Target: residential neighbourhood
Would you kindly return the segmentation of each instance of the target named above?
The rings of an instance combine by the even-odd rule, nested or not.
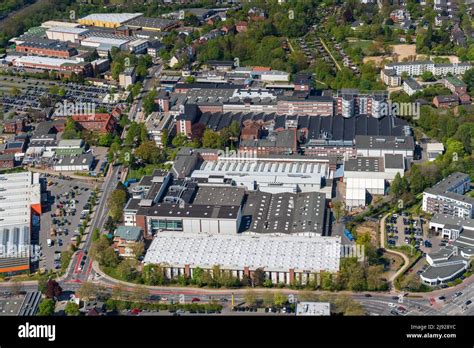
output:
[[[280,316],[474,316],[473,258],[474,254],[474,123],[473,119],[474,69],[473,5],[471,1],[382,1],[360,0],[346,1],[159,1],[155,2],[65,1],[54,12],[49,1],[40,9],[38,2],[10,1],[0,7],[0,231],[0,315],[77,316]]]

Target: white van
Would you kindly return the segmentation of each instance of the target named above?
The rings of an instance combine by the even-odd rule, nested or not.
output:
[[[48,247],[51,247],[53,244],[52,239],[47,239],[47,243]]]

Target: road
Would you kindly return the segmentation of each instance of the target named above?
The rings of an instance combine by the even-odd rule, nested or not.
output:
[[[72,258],[70,267],[65,275],[61,280],[66,283],[72,282],[79,283],[83,282],[87,280],[91,271],[92,265],[90,257],[87,257],[85,254],[90,248],[92,241],[92,231],[97,228],[101,231],[108,215],[107,200],[112,191],[116,188],[118,173],[121,169],[121,166],[111,166],[104,182],[101,187],[100,192],[99,201],[92,215],[91,225],[89,227],[89,231],[86,235],[86,239],[81,250],[77,251]],[[86,256],[84,265],[80,267],[83,256]]]
[[[155,76],[160,73],[163,68],[164,67],[161,64],[155,65],[148,69],[148,73],[147,77],[144,81],[143,87],[138,97],[135,99],[130,108],[129,115],[129,120],[132,121],[143,122],[143,116],[142,109],[143,99],[149,91],[151,91],[154,85]]]

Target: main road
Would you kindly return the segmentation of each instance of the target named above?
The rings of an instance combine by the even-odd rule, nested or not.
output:
[[[67,271],[60,281],[64,283],[78,283],[86,281],[88,278],[92,268],[92,259],[87,255],[91,245],[92,241],[91,237],[95,229],[101,231],[105,223],[108,213],[107,200],[111,193],[116,188],[118,181],[118,174],[122,166],[110,166],[106,177],[99,191],[99,200],[98,204],[93,212],[91,223],[89,227],[89,232],[85,235],[86,239],[83,243],[83,247],[74,254]],[[81,261],[84,261],[83,265],[81,267]]]

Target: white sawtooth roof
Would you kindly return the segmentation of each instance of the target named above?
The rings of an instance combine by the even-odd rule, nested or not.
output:
[[[341,241],[339,237],[304,237],[225,235],[193,234],[178,232],[162,232],[157,234],[147,252],[144,260],[145,264],[159,264],[182,268],[186,265],[192,267],[211,268],[218,264],[222,269],[237,270],[243,270],[245,266],[252,270],[263,267],[265,271],[275,271],[288,272],[291,268],[296,271],[313,272],[326,271],[336,273],[339,269]]]

